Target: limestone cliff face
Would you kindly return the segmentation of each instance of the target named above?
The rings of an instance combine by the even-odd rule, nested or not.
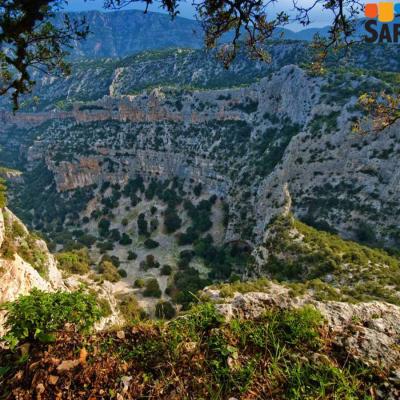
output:
[[[176,176],[184,180],[202,183],[208,192],[225,198],[230,206],[230,221],[225,233],[226,241],[242,237],[244,230],[253,232],[247,238],[255,242],[260,241],[271,218],[282,211],[285,203],[285,191],[291,195],[294,215],[336,229],[342,236],[355,238],[360,227],[374,221],[376,237],[388,242],[395,242],[400,225],[399,180],[399,132],[396,125],[379,135],[371,134],[363,138],[351,132],[352,121],[358,113],[355,104],[358,95],[370,81],[364,77],[345,76],[324,78],[312,77],[297,66],[289,65],[247,87],[202,91],[165,88],[156,88],[133,95],[106,96],[85,104],[75,104],[71,111],[32,114],[4,115],[0,140],[9,152],[17,151],[16,158],[29,172],[43,162],[59,193],[67,193],[107,182],[123,185],[138,173],[148,178],[170,179]],[[16,137],[13,126],[19,127],[21,134]]]
[[[44,291],[51,291],[65,288],[61,274],[57,267],[55,258],[49,252],[45,243],[39,239],[35,239],[34,244],[36,251],[40,251],[44,259],[44,264],[42,270],[42,274],[31,264],[22,258],[20,254],[16,253],[11,256],[0,255],[0,304],[14,300],[20,296],[28,294],[34,287]],[[22,228],[27,236],[29,233],[16,216],[7,209],[0,210],[0,249],[4,252],[6,246],[10,246],[11,241],[18,241],[19,239],[10,237],[10,226],[16,223]],[[0,337],[5,333],[2,329],[5,312],[0,311]]]
[[[22,294],[27,294],[33,288],[37,288],[43,290],[50,290],[64,287],[61,272],[58,270],[55,258],[48,250],[44,241],[40,239],[34,239],[36,248],[44,254],[44,273],[41,275],[31,264],[27,262],[17,253],[13,257],[5,258],[4,256],[0,258],[1,282],[0,303],[7,301],[13,300],[18,296]],[[13,240],[9,238],[8,226],[16,222],[24,229],[27,235],[30,234],[18,218],[11,212],[7,209],[0,210],[0,246],[3,246],[5,240]],[[7,222],[4,222],[5,215]]]
[[[348,121],[348,116],[345,111],[339,116],[337,129],[329,134],[311,136],[309,131],[302,132],[293,138],[286,151],[281,164],[272,174],[267,177],[259,187],[257,198],[259,209],[257,216],[259,233],[263,232],[271,217],[271,203],[283,204],[282,190],[286,184],[294,201],[294,209],[297,215],[303,217],[307,216],[322,220],[329,220],[343,237],[351,238],[354,225],[364,220],[366,214],[370,215],[374,223],[398,226],[398,200],[400,195],[399,146],[400,137],[398,124],[386,130],[383,135],[373,134],[364,137],[351,131],[351,125]]]
[[[258,86],[248,88],[228,90],[199,92],[191,92],[185,95],[180,91],[170,90],[162,91],[158,89],[154,89],[136,96],[120,96],[116,98],[106,96],[93,105],[86,108],[75,106],[73,110],[64,112],[58,111],[41,112],[36,114],[22,112],[15,115],[4,110],[0,116],[3,123],[2,130],[8,130],[11,126],[26,127],[38,126],[46,122],[54,120],[72,120],[78,123],[97,122],[112,120],[124,122],[160,122],[164,121],[191,124],[198,124],[216,120],[220,121],[229,120],[248,120],[248,115],[235,106],[245,103],[248,99],[257,100],[259,95]],[[208,102],[212,102],[213,106],[210,110],[203,105]],[[169,102],[170,97],[177,99],[174,103]],[[230,96],[225,98],[225,93]],[[276,90],[272,86],[270,90]],[[286,105],[282,104],[282,110]]]

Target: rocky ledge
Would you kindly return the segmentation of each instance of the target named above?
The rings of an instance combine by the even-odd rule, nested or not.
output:
[[[243,293],[235,292],[233,296],[225,297],[222,290],[210,288],[205,288],[205,294],[215,302],[217,310],[229,320],[233,318],[254,319],[259,317],[269,309],[273,308],[284,309],[297,309],[309,305],[313,306],[324,316],[328,330],[327,334],[335,347],[340,348],[352,358],[357,360],[369,367],[381,368],[388,372],[392,383],[400,389],[400,307],[388,303],[373,301],[374,302],[352,304],[335,301],[328,301],[324,302],[315,300],[311,293],[296,297],[292,293],[290,289],[271,282],[264,292],[255,292]],[[399,389],[396,393],[400,395]]]

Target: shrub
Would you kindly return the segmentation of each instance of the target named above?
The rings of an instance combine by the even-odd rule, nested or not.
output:
[[[171,302],[167,301],[160,301],[156,304],[155,311],[155,316],[160,319],[171,319],[176,316],[176,311],[174,306],[173,306]]]
[[[211,196],[210,196],[209,200],[208,200],[210,204],[215,205],[216,202],[218,197],[214,194]]]
[[[123,233],[120,242],[119,240],[119,244],[122,244],[124,246],[129,246],[127,245],[132,244],[132,240],[127,233]]]
[[[177,265],[180,270],[184,270],[188,268],[190,264],[190,260],[186,259],[180,259],[179,261],[178,259]]]
[[[136,253],[132,251],[128,251],[128,255],[127,259],[129,260],[133,260],[137,259],[137,255]]]
[[[65,323],[70,323],[75,324],[78,330],[82,332],[87,332],[93,327],[94,323],[102,317],[102,313],[99,307],[95,296],[78,291],[72,293],[60,291],[53,293],[44,292],[34,288],[29,295],[19,297],[15,302],[6,303],[4,307],[7,311],[6,326],[9,330],[3,339],[7,342],[10,347],[15,347],[20,341],[38,339],[36,340],[47,341],[54,339],[53,333],[64,327]]]
[[[212,202],[208,200],[201,200],[197,206],[195,206],[189,201],[185,202],[184,206],[189,216],[192,220],[192,227],[193,231],[198,232],[205,232],[209,230],[212,226],[211,216],[212,210]]]
[[[301,308],[282,312],[278,314],[279,318],[273,317],[274,323],[277,323],[276,330],[278,334],[285,342],[295,346],[308,346],[317,349],[320,343],[318,328],[323,322],[323,318],[319,311],[312,306],[307,305]],[[267,315],[267,320],[268,318],[268,312]]]
[[[231,399],[309,399],[344,400],[373,398],[368,395],[382,388],[383,398],[387,398],[386,394],[396,389],[395,385],[391,385],[381,368],[369,368],[356,360],[342,347],[333,349],[326,327],[320,337],[323,347],[317,349],[306,340],[293,346],[293,336],[287,337],[286,329],[292,333],[292,322],[288,327],[285,321],[292,318],[292,310],[270,309],[268,315],[247,319],[234,317],[226,321],[218,312],[213,303],[200,303],[193,307],[183,316],[168,322],[148,321],[135,323],[134,329],[124,329],[125,339],[121,339],[118,331],[101,332],[84,344],[90,353],[90,361],[77,370],[70,386],[70,398],[90,398],[94,385],[79,385],[79,376],[101,369],[103,370],[101,387],[112,397],[114,392],[118,391],[120,372],[115,366],[125,365],[124,373],[135,377],[140,393],[156,393],[156,398]],[[77,353],[71,357],[77,358],[80,346],[76,335],[72,335],[67,342],[63,341],[31,353],[27,365],[15,365],[8,369],[9,361],[19,359],[18,354],[5,353],[6,368],[0,368],[5,393],[12,393],[16,390],[27,398],[36,390],[37,382],[31,379],[35,368],[46,353],[49,361],[64,354],[66,349]],[[121,313],[127,316],[128,321],[136,320],[139,313],[135,296],[120,296]],[[43,379],[46,392],[62,391],[66,383],[60,378],[56,386]],[[293,318],[302,326],[307,326],[309,318],[298,317],[302,310]],[[177,397],[175,388],[170,382],[174,380],[180,381],[180,391]],[[18,369],[24,374],[19,382],[12,378]],[[112,363],[105,363],[107,355],[112,356]],[[314,332],[318,338],[318,328]],[[301,333],[297,339],[305,337]]]
[[[365,223],[361,223],[356,231],[356,234],[359,241],[369,243],[375,243],[376,241],[376,237],[374,229],[369,225]]]
[[[108,261],[111,262],[117,269],[120,265],[120,261],[118,256],[112,255],[111,256],[106,254],[107,255],[103,255],[101,259],[101,262],[106,261]]]
[[[199,235],[197,231],[192,227],[189,227],[185,232],[178,235],[178,245],[182,246],[191,244],[198,239]]]
[[[34,267],[42,277],[46,278],[48,273],[47,262],[48,258],[46,252],[38,245],[37,241],[37,237],[33,235],[28,235],[25,239],[20,245],[18,249],[18,253],[23,259]]]
[[[208,235],[203,238],[201,238],[195,243],[194,250],[197,256],[201,257],[208,261],[210,261],[214,259],[216,255],[216,250],[214,246],[213,245],[213,239],[211,235]]]
[[[196,185],[193,190],[193,193],[198,197],[200,196],[202,189],[202,184],[200,183]]]
[[[71,240],[66,242],[65,242],[63,246],[63,251],[65,252],[69,252],[75,250],[79,250],[85,247],[80,243],[77,242],[73,240]]]
[[[145,285],[145,283],[144,279],[140,278],[137,278],[134,282],[134,287],[137,288],[143,288]]]
[[[15,259],[15,255],[17,251],[16,247],[12,240],[9,238],[5,237],[4,239],[0,251],[1,249],[1,254],[2,258],[10,260],[14,260]]]
[[[166,264],[162,266],[161,271],[161,275],[165,275],[167,276],[171,274],[172,272],[172,267],[169,265]]]
[[[188,268],[183,271],[179,271],[174,277],[174,284],[176,291],[172,297],[175,302],[182,305],[184,309],[188,309],[190,304],[195,300],[195,296],[198,291],[202,289],[210,283],[210,281],[201,278],[199,273],[196,269],[192,268]]]
[[[151,268],[157,268],[160,266],[159,262],[156,261],[154,256],[152,254],[148,254],[150,255],[147,255],[145,260],[141,263],[141,267],[145,270],[147,270]]]
[[[132,194],[131,197],[131,206],[134,207],[140,203],[141,200],[142,199],[135,194]]]
[[[159,245],[160,244],[156,241],[149,238],[145,240],[144,245],[147,249],[153,249],[158,247]]]
[[[2,178],[0,178],[0,209],[5,208],[7,205],[7,190],[6,181]]]
[[[143,213],[139,214],[137,223],[138,227],[138,234],[142,236],[147,236],[149,235],[148,230],[148,226],[147,222]]]
[[[16,220],[14,220],[12,224],[12,235],[14,238],[17,237],[22,237],[26,236],[27,233],[21,223],[20,223]]]
[[[143,291],[143,296],[148,297],[153,297],[160,298],[162,293],[161,292],[157,279],[153,278],[150,278],[146,283],[144,293]]]
[[[270,286],[270,281],[265,278],[260,278],[256,280],[250,280],[242,282],[240,281],[240,277],[234,278],[235,280],[228,284],[222,284],[216,285],[216,288],[220,289],[220,293],[221,297],[231,297],[237,292],[241,293],[256,292],[267,292]]]
[[[98,242],[96,245],[96,246],[99,250],[101,254],[107,253],[106,252],[114,249],[114,245],[112,242],[106,241],[104,242]]]
[[[181,259],[188,259],[189,261],[193,259],[195,255],[195,252],[191,250],[184,250],[180,251],[179,255]]]
[[[97,297],[95,293],[94,294],[96,297],[96,302],[102,313],[103,318],[104,317],[107,317],[111,315],[112,314],[112,310],[111,306],[109,302],[106,298]]]
[[[189,267],[190,262],[193,258],[195,254],[192,250],[184,250],[179,253],[180,258],[177,264],[179,269],[185,269]]]
[[[164,225],[167,233],[172,233],[179,229],[181,226],[182,221],[174,209],[169,208],[165,211],[164,218]]]
[[[97,220],[101,215],[101,214],[100,210],[95,210],[91,212],[90,218],[93,219]]]
[[[80,243],[87,247],[91,247],[92,245],[96,243],[97,240],[95,236],[88,234],[83,234],[79,239],[79,243]]]
[[[150,222],[150,228],[152,232],[156,231],[158,227],[159,223],[157,218],[153,218]]]
[[[127,277],[127,273],[126,270],[122,269],[118,269],[117,273],[118,271],[118,273],[122,278],[126,278]]]
[[[91,261],[87,249],[82,249],[80,250],[72,250],[74,251],[60,253],[55,256],[57,260],[61,269],[67,272],[74,274],[84,274],[89,273]]]
[[[98,224],[98,227],[100,236],[104,237],[108,236],[109,232],[109,228],[111,224],[109,220],[103,219],[101,219]]]
[[[226,228],[228,226],[229,222],[229,204],[225,202],[224,201],[222,205],[223,211],[223,226]]]
[[[114,283],[114,282],[118,282],[120,279],[120,275],[118,272],[117,268],[109,261],[102,261],[99,265],[98,270],[99,272],[102,276],[104,280],[107,280]]]
[[[109,231],[109,236],[108,234],[109,239],[115,242],[120,242],[121,240],[121,235],[118,229],[111,229],[113,230]]]
[[[140,319],[143,315],[143,311],[140,306],[136,298],[133,294],[127,294],[120,297],[118,306],[121,313],[126,321],[129,322],[134,321]]]
[[[129,236],[128,234],[124,233],[123,233],[122,237],[119,242],[122,245],[128,245],[132,244],[132,240]]]
[[[152,206],[150,210],[151,214],[154,215],[157,211],[157,207],[156,206]]]

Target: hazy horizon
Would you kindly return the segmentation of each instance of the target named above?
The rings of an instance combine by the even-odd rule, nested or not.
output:
[[[298,31],[309,28],[320,28],[328,25],[330,21],[329,14],[326,12],[321,14],[321,8],[319,8],[311,13],[312,21],[308,26],[304,27],[298,23],[290,23],[284,26],[284,27],[294,31]],[[97,11],[110,12],[103,9],[103,0],[91,0],[87,1],[81,0],[77,0],[70,3],[64,8],[67,11],[77,12],[82,11]],[[179,6],[179,17],[190,19],[194,19],[195,10],[192,4],[187,2],[182,2]],[[293,15],[292,0],[285,0],[280,2],[281,7],[271,5],[271,7],[277,11],[275,12],[284,11],[290,15]],[[122,9],[124,10],[128,9],[145,11],[144,3],[138,3]],[[156,4],[149,5],[149,11],[161,13],[165,14],[166,12]],[[306,0],[305,4],[310,3],[310,1]]]

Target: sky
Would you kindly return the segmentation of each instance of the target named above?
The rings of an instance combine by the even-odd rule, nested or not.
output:
[[[103,0],[68,0],[68,5],[64,8],[68,11],[102,10]],[[312,23],[307,27],[320,27],[328,25],[330,21],[329,13],[325,12],[321,12],[321,8],[317,9],[311,14],[312,18]],[[179,7],[180,15],[181,17],[190,18],[194,18],[194,8],[190,0],[186,2],[182,1]],[[286,11],[289,15],[293,15],[293,10],[292,0],[279,0],[279,9],[277,5],[272,7],[273,12]],[[296,23],[289,23],[286,27],[295,31],[303,29],[303,27]],[[155,2],[149,9],[156,12],[164,12]],[[144,10],[144,3],[138,2],[139,3],[128,8]],[[305,4],[309,4],[314,0],[303,0]]]

